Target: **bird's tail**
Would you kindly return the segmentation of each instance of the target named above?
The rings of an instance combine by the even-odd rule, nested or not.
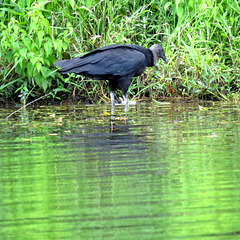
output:
[[[58,71],[62,74],[64,74],[76,72],[75,69],[77,67],[79,67],[81,60],[81,58],[77,57],[67,60],[65,60],[57,61],[54,65],[62,68]]]

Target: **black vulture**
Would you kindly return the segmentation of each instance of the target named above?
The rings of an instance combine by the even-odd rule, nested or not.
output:
[[[96,49],[90,52],[85,55],[67,60],[57,61],[54,65],[62,68],[58,71],[64,75],[70,73],[74,73],[82,75],[93,79],[102,80],[109,80],[109,85],[111,101],[112,107],[114,107],[114,92],[118,86],[122,92],[126,108],[128,108],[128,103],[127,92],[130,84],[133,77],[139,76],[145,71],[146,67],[154,66],[157,62],[158,58],[162,58],[167,64],[167,59],[165,55],[164,51],[161,45],[155,44],[148,49],[137,45],[129,45],[113,44]]]

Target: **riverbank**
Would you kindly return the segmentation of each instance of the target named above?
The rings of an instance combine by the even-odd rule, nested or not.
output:
[[[108,84],[104,81],[95,81],[72,75],[66,78],[59,75],[53,65],[55,61],[84,54],[98,47],[115,43],[137,44],[146,47],[156,43],[162,44],[169,62],[166,66],[160,60],[155,67],[149,69],[140,77],[134,79],[129,89],[129,98],[135,100],[144,99],[157,100],[168,97],[182,97],[209,100],[239,101],[240,73],[240,29],[240,8],[237,1],[196,1],[196,2],[180,0],[178,4],[166,1],[130,1],[123,0],[115,2],[111,1],[79,1],[75,2],[66,0],[60,3],[45,1],[38,3],[32,1],[15,3],[6,1],[3,3],[0,28],[0,59],[0,97],[5,101],[11,101],[25,104],[49,93],[48,100],[61,102],[68,100],[99,103],[108,101],[109,95]]]

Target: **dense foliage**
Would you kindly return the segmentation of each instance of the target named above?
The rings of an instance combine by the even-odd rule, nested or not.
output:
[[[182,96],[218,99],[239,99],[240,75],[240,8],[238,0],[177,0],[173,1],[165,0],[117,0],[65,0],[61,1],[53,0],[0,0],[0,96],[5,99],[12,99],[23,102],[37,97],[52,91],[54,97],[61,99],[71,96],[83,99],[94,99],[101,102],[100,96],[107,96],[107,83],[94,81],[72,75],[64,79],[57,73],[53,63],[58,59],[63,59],[85,53],[97,47],[113,43],[126,43],[137,44],[147,47],[154,43],[162,43],[169,61],[167,67],[160,60],[156,68],[149,69],[145,74],[134,81],[129,89],[132,97],[149,96],[156,99],[160,97]]]

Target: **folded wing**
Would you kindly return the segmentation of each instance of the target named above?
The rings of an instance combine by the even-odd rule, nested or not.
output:
[[[109,76],[123,76],[131,74],[131,75],[136,76],[140,75],[144,71],[146,67],[146,59],[145,55],[141,52],[135,49],[128,48],[123,46],[124,47],[107,48],[100,51],[94,51],[87,54],[81,57],[76,57],[72,59],[68,60],[59,61],[55,63],[55,66],[59,66],[61,67],[60,71],[62,74],[73,73],[99,78]]]

